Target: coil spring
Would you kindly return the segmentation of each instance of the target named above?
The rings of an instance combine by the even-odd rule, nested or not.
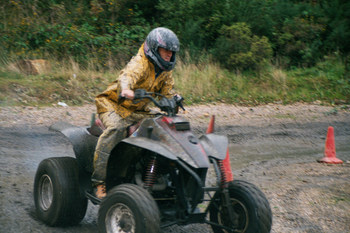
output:
[[[152,188],[156,180],[157,165],[158,165],[157,161],[155,156],[153,157],[152,157],[148,163],[147,170],[146,168],[145,181],[145,187],[148,189]]]
[[[218,160],[219,170],[220,168],[221,180],[221,186],[222,188],[225,187],[225,186],[227,182],[227,178],[223,162],[223,160]]]

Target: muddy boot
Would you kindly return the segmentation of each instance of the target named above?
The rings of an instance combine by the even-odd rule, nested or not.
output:
[[[106,188],[105,184],[98,184],[94,189],[95,196],[100,199],[103,199],[106,195]]]

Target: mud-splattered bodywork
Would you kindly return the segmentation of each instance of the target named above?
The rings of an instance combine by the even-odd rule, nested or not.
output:
[[[177,116],[160,116],[155,118],[144,119],[140,126],[132,135],[118,143],[111,153],[109,157],[107,169],[106,184],[108,190],[122,183],[135,183],[151,191],[155,199],[164,199],[172,200],[171,203],[162,201],[158,202],[159,208],[169,208],[170,204],[172,210],[178,209],[181,213],[174,213],[172,218],[179,216],[184,219],[189,213],[193,214],[197,205],[203,201],[205,190],[205,182],[207,173],[211,162],[225,159],[228,142],[227,137],[211,134],[209,134],[198,137],[192,133],[189,122],[185,119]],[[76,127],[62,124],[52,126],[51,128],[61,132],[71,141],[77,159],[80,166],[86,171],[85,180],[89,179],[92,171],[93,156],[98,137],[93,135],[94,128],[80,127]],[[219,175],[218,182],[218,188],[223,177]],[[84,185],[85,190],[89,185]]]
[[[122,170],[126,164],[122,160],[133,160],[132,158],[137,156],[138,151],[141,149],[154,152],[171,160],[181,160],[185,162],[193,168],[209,168],[209,157],[213,157],[219,159],[224,159],[226,155],[226,151],[228,144],[228,140],[226,136],[217,135],[213,134],[203,135],[199,138],[191,131],[189,122],[185,119],[181,117],[167,117],[161,116],[161,117],[144,120],[139,128],[129,137],[120,142],[111,153],[111,159],[116,156],[118,163],[124,164],[117,167]],[[93,155],[98,137],[92,134],[92,129],[89,127],[76,127],[67,123],[60,122],[53,125],[49,128],[63,133],[69,139],[72,144],[75,155],[80,165],[88,172],[92,173],[92,167]],[[137,147],[138,149],[132,149],[128,147]]]

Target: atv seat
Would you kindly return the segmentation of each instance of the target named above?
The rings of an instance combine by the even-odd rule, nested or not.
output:
[[[106,128],[105,127],[100,119],[95,119],[94,124],[92,124],[90,128],[86,129],[90,132],[89,133],[97,137],[99,137],[103,132]],[[134,133],[139,127],[141,122],[139,122],[131,125],[126,128],[127,132],[127,137],[128,137]]]
[[[89,128],[87,129],[90,134],[94,136],[98,137],[104,132],[102,131],[106,129],[105,128],[101,120],[99,119],[94,119],[96,120],[91,122],[93,122]]]

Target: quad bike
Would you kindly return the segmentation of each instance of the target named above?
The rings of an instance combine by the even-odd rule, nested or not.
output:
[[[227,137],[210,133],[197,137],[191,130],[190,123],[182,117],[176,115],[176,109],[182,106],[182,99],[176,98],[168,99],[158,94],[147,92],[143,90],[135,90],[135,99],[149,98],[163,113],[157,117],[142,120],[128,136],[115,146],[111,153],[108,161],[106,182],[107,196],[101,200],[93,196],[90,179],[93,169],[93,156],[98,137],[102,131],[96,124],[89,127],[77,127],[67,124],[55,124],[51,128],[61,132],[71,141],[76,158],[68,157],[47,158],[41,162],[35,175],[34,190],[34,199],[38,218],[50,226],[61,226],[78,224],[84,217],[87,207],[87,201],[100,206],[98,214],[98,226],[100,232],[125,232],[148,233],[158,232],[163,228],[176,224],[181,225],[196,223],[206,223],[210,225],[215,233],[222,232],[244,232],[249,233],[270,232],[272,223],[272,213],[268,202],[264,194],[254,185],[242,180],[233,180],[229,161]],[[216,174],[216,184],[206,187],[206,181],[209,168]],[[159,102],[155,97],[159,95]]]

